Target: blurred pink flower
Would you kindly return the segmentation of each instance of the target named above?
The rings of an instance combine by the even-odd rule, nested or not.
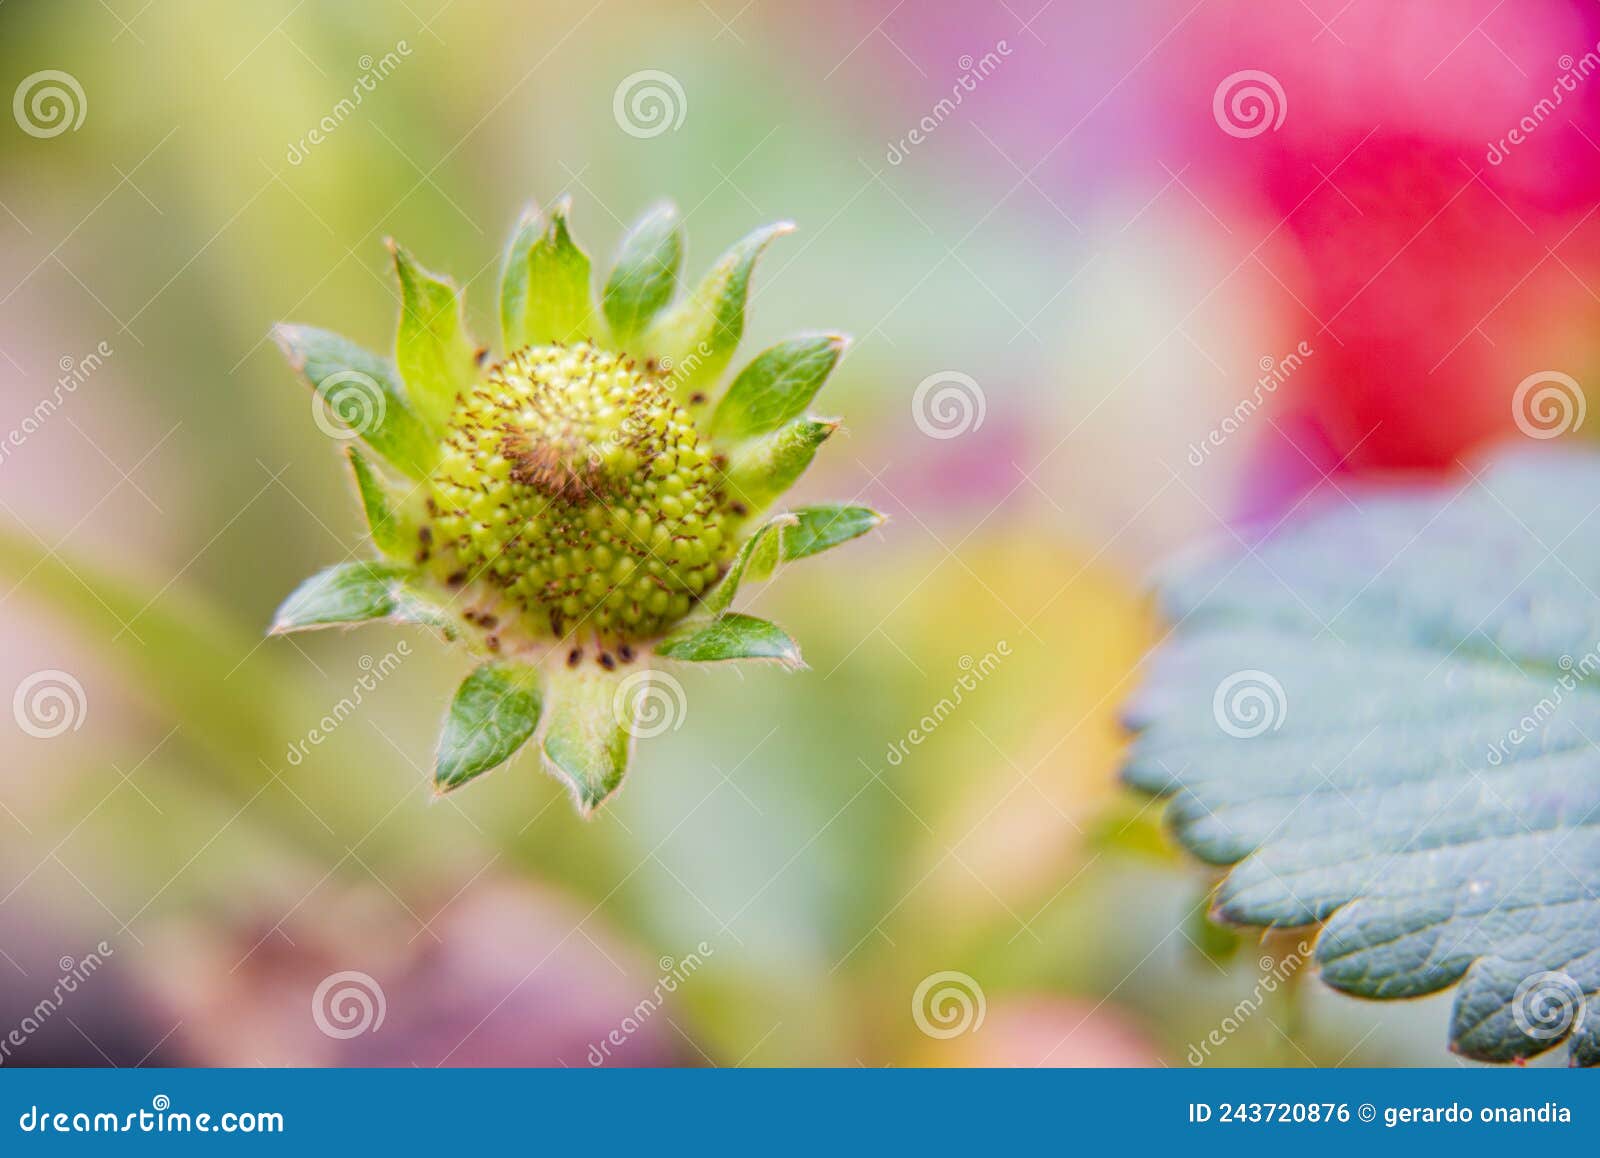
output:
[[[885,125],[914,116],[950,82],[960,60],[1005,38],[1014,51],[958,112],[985,133],[939,129],[970,156],[993,164],[1000,193],[1016,175],[996,158],[989,136],[1067,212],[1113,197],[1135,208],[1178,174],[1209,212],[1193,216],[1197,244],[1228,247],[1239,263],[1228,276],[1259,279],[1282,311],[1270,328],[1316,344],[1317,364],[1283,390],[1281,430],[1301,433],[1266,437],[1252,506],[1277,507],[1328,472],[1447,467],[1488,439],[1515,434],[1512,393],[1526,376],[1550,368],[1583,377],[1600,289],[1600,9],[1577,0],[1535,0],[1512,7],[1492,0],[1368,0],[1360,4],[1161,0],[1135,5],[917,9],[883,3],[837,6],[839,18],[856,26],[829,37],[829,52],[857,44],[839,74],[883,96]]]

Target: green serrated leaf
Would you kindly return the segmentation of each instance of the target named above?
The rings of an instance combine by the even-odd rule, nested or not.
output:
[[[838,428],[841,423],[832,419],[800,418],[767,435],[742,443],[729,454],[723,480],[733,498],[751,515],[768,507],[794,484],[809,465],[820,447]]]
[[[604,287],[602,301],[603,311],[615,341],[626,349],[642,336],[660,311],[668,305],[675,294],[683,253],[682,227],[675,207],[663,204],[647,213],[624,238],[616,261]]]
[[[395,564],[361,561],[337,564],[305,580],[279,607],[270,630],[270,635],[334,626],[346,626],[374,620],[420,623],[453,633],[454,627],[447,614],[409,586],[410,569]]]
[[[1600,541],[1588,522],[1600,479],[1600,457],[1549,453],[1504,456],[1463,488],[1377,490],[1257,544],[1245,558],[1202,563],[1171,575],[1162,595],[1177,628],[1151,660],[1148,682],[1124,715],[1138,733],[1124,777],[1133,785],[1174,798],[1167,812],[1179,841],[1206,861],[1232,866],[1218,890],[1215,915],[1236,925],[1291,926],[1327,922],[1315,946],[1320,978],[1340,990],[1371,998],[1414,997],[1460,983],[1452,1017],[1451,1048],[1483,1061],[1526,1058],[1569,1040],[1575,1064],[1600,1064],[1600,1017],[1592,1016],[1600,980],[1600,772],[1591,737],[1600,734]]]
[[[302,375],[339,425],[323,428],[341,438],[359,437],[381,456],[411,478],[424,479],[438,461],[437,440],[414,410],[394,365],[337,334],[313,327],[279,324],[272,334],[293,368]]]
[[[759,353],[736,377],[714,412],[710,426],[712,436],[722,440],[739,440],[771,432],[802,415],[839,360],[849,340],[839,334],[797,336]]]
[[[792,561],[818,554],[874,530],[887,520],[887,516],[867,507],[839,504],[821,504],[797,508],[791,512],[796,522],[785,528],[782,535],[782,559]]]
[[[438,793],[448,792],[507,761],[522,747],[538,728],[543,700],[538,668],[514,662],[490,662],[475,669],[460,685],[447,716],[436,760],[435,788]]]
[[[681,304],[663,314],[655,323],[645,347],[660,360],[668,381],[678,398],[685,399],[715,383],[732,358],[744,332],[746,305],[752,271],[759,256],[774,238],[793,231],[793,223],[784,222],[753,231],[721,257],[698,286]]]
[[[588,665],[578,670],[560,669],[552,674],[549,688],[548,723],[541,745],[546,767],[571,790],[581,812],[588,815],[618,789],[627,770],[634,738],[634,715],[640,698],[628,696],[623,674]]]
[[[790,668],[804,667],[798,644],[774,623],[741,613],[725,613],[706,623],[696,623],[670,635],[657,646],[656,653],[663,657],[686,662],[718,662],[751,659],[774,660]]]
[[[346,452],[356,483],[358,493],[374,544],[387,555],[400,558],[416,548],[415,527],[399,513],[400,496],[396,496],[388,483],[371,463],[355,447],[349,447]]]
[[[703,597],[700,606],[709,617],[719,615],[730,607],[745,577],[760,582],[770,576],[779,561],[780,533],[799,522],[794,515],[781,515],[760,526],[740,547],[721,581]]]
[[[405,249],[390,239],[389,244],[401,290],[402,308],[396,343],[396,364],[416,408],[436,435],[442,432],[459,395],[469,389],[477,378],[478,348],[467,332],[460,295],[454,283],[419,266]]]
[[[568,226],[570,199],[563,196],[543,216],[531,209],[523,216],[507,252],[501,290],[502,327],[507,352],[531,345],[568,344],[594,336],[590,257],[572,240]]]

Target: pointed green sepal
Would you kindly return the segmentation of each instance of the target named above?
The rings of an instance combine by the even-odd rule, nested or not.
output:
[[[715,438],[733,441],[768,433],[801,416],[838,361],[849,340],[842,335],[823,334],[798,337],[784,341],[758,354],[736,377],[713,414],[709,431]]]
[[[510,352],[532,345],[569,344],[594,337],[590,258],[574,241],[568,229],[569,198],[562,197],[544,215],[531,208],[523,216],[507,252],[501,287],[501,317],[506,350]]]
[[[581,813],[588,815],[620,787],[630,760],[635,729],[634,716],[640,697],[627,696],[620,673],[606,671],[594,665],[575,670],[561,669],[550,676],[548,721],[541,745],[546,768],[569,788]]]
[[[759,256],[774,238],[793,231],[793,223],[783,222],[756,230],[735,245],[717,261],[697,288],[680,304],[661,315],[644,345],[657,358],[665,377],[680,400],[685,400],[715,383],[732,358],[744,331],[746,306],[752,271]]]
[[[532,666],[511,662],[491,662],[478,667],[460,685],[446,718],[435,765],[434,788],[439,795],[452,790],[509,760],[529,739],[538,728],[543,700],[539,671]]]
[[[820,504],[798,508],[792,511],[796,523],[784,528],[782,535],[782,560],[792,561],[818,554],[874,530],[888,520],[886,515],[866,507],[840,504]]]
[[[671,634],[657,646],[656,653],[662,657],[685,662],[717,662],[753,659],[774,660],[787,667],[800,668],[804,666],[798,645],[783,629],[768,621],[738,613],[725,613],[706,623],[699,623]]]
[[[335,565],[305,580],[280,606],[269,631],[272,635],[335,626],[348,626],[375,620],[424,624],[438,629],[451,638],[456,631],[448,614],[409,586],[410,570],[393,564],[361,561]]]
[[[455,640],[459,634],[456,622],[447,609],[416,590],[408,583],[400,586],[395,593],[395,605],[388,617],[390,622],[422,625],[437,630],[447,640]]]
[[[399,512],[403,499],[372,463],[354,447],[347,447],[346,455],[351,467],[360,500],[374,544],[386,555],[400,559],[416,547],[416,527]]]
[[[396,342],[396,364],[417,410],[437,436],[444,429],[458,396],[470,388],[477,378],[479,350],[466,330],[461,297],[454,283],[419,266],[403,247],[388,239],[403,300]]]
[[[622,242],[618,257],[604,287],[602,306],[614,340],[625,349],[635,345],[661,310],[669,304],[675,293],[683,254],[682,228],[675,208],[667,203],[650,211],[632,228]]]
[[[438,449],[435,438],[413,408],[394,365],[337,334],[312,327],[284,324],[274,327],[273,336],[293,368],[308,382],[333,422],[317,412],[318,426],[340,440],[358,437],[399,470],[416,480],[427,476],[437,461]]]
[[[796,516],[786,514],[778,516],[759,527],[741,546],[720,582],[705,595],[700,605],[704,612],[711,616],[719,615],[730,607],[744,579],[761,582],[769,577],[779,561],[780,549],[780,533],[790,529],[798,523]]]
[[[1207,888],[1205,894],[1192,905],[1184,922],[1182,935],[1197,956],[1218,966],[1225,965],[1236,956],[1245,943],[1245,938],[1239,930],[1211,919],[1209,913],[1215,900],[1215,889]]]
[[[723,479],[733,499],[744,506],[747,514],[754,514],[766,508],[793,485],[811,462],[820,447],[839,427],[839,420],[808,418],[793,420],[770,434],[745,442],[732,450]]]

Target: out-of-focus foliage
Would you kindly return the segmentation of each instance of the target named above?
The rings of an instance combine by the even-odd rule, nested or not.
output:
[[[1343,302],[1451,198],[1452,154],[1420,144],[1439,107],[1483,111],[1454,97],[1461,75],[1505,62],[1430,4],[1440,68],[1398,143],[1348,161],[1306,148],[1401,122],[1373,105],[1371,14],[1358,4],[1327,38],[1297,10],[1242,21],[1231,4],[1050,5],[1028,24],[1004,5],[581,2],[13,3],[0,5],[0,93],[53,69],[81,85],[82,124],[48,137],[0,120],[0,628],[0,692],[43,672],[68,672],[84,693],[76,723],[50,738],[7,729],[0,778],[0,950],[0,1032],[34,1010],[61,958],[111,946],[105,992],[54,1020],[15,1061],[383,1062],[717,1063],[1315,1063],[1438,1061],[1439,1004],[1376,1008],[1276,979],[1295,945],[1223,949],[1197,924],[1209,883],[1169,847],[1154,804],[1119,791],[1116,710],[1161,634],[1141,596],[1144,565],[1198,536],[1226,535],[1240,505],[1283,512],[1306,478],[1299,419],[1329,434],[1325,468],[1382,420],[1382,463],[1437,462],[1495,427],[1486,416],[1515,385],[1485,371],[1449,440],[1417,441],[1458,406],[1443,370],[1424,393],[1382,389]],[[281,593],[328,562],[365,553],[349,468],[327,449],[270,338],[273,322],[314,317],[374,351],[392,348],[397,307],[384,238],[398,235],[428,263],[461,254],[472,332],[496,333],[503,224],[566,196],[599,271],[635,217],[664,197],[682,207],[699,270],[760,220],[798,222],[755,281],[744,344],[759,352],[799,329],[853,337],[828,382],[827,409],[850,417],[798,488],[801,505],[834,498],[888,512],[888,524],[751,602],[805,641],[809,672],[685,673],[679,726],[654,737],[608,817],[580,822],[526,758],[437,803],[430,783],[438,729],[468,665],[415,627],[261,641]],[[1562,238],[1596,155],[1566,126],[1556,172],[1486,174],[1505,218],[1474,182],[1441,218],[1474,255],[1470,286],[1452,272],[1463,248],[1423,236],[1352,310],[1447,297],[1452,310],[1395,312],[1383,349],[1419,388],[1442,353],[1500,297],[1516,326],[1485,320],[1496,366],[1545,364],[1521,319],[1585,316],[1587,267]],[[1294,77],[1285,134],[1244,141],[1219,133],[1209,101],[1247,31],[1269,69],[1312,64],[1349,84]],[[1595,17],[1553,0],[1486,26],[1528,72],[1484,115],[1520,114],[1548,62]],[[330,1037],[309,1014],[322,981],[355,970],[381,982],[388,1010],[380,1033]],[[1308,338],[1317,352],[1223,449],[1186,461],[1274,358]],[[981,990],[983,1022],[951,1037],[914,998],[968,991],[928,979],[956,973]],[[720,422],[742,430],[789,414],[801,393],[758,383]],[[920,145],[899,144],[990,53],[1000,63]],[[670,102],[659,128],[629,98],[650,83]],[[915,405],[923,398],[967,396],[966,416]],[[1411,181],[1403,157],[1428,159],[1427,181]]]

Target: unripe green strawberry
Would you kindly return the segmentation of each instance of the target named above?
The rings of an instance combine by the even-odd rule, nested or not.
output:
[[[690,416],[656,374],[624,357],[583,343],[570,347],[539,346],[517,351],[460,399],[448,423],[443,457],[431,478],[432,570],[445,582],[483,581],[499,589],[521,635],[534,639],[595,639],[604,651],[657,636],[688,613],[693,602],[719,578],[736,546],[726,529],[729,500],[719,484],[719,473]]]
[[[341,441],[359,437],[384,461],[380,467],[350,445],[347,451],[380,561],[339,564],[304,583],[280,608],[274,632],[380,619],[429,624],[485,660],[460,687],[446,722],[434,778],[444,792],[502,763],[531,738],[586,813],[616,790],[626,767],[653,663],[768,659],[800,667],[798,648],[780,627],[730,609],[741,583],[767,579],[779,563],[813,555],[877,527],[883,517],[863,507],[824,504],[757,519],[795,481],[838,422],[805,416],[806,407],[843,352],[843,339],[828,334],[791,339],[758,355],[716,396],[743,329],[750,274],[760,251],[788,225],[756,231],[721,257],[694,291],[675,302],[683,236],[670,206],[650,212],[627,236],[595,308],[588,257],[571,240],[564,201],[546,215],[526,214],[512,240],[500,291],[506,356],[493,362],[466,333],[457,289],[391,244],[402,293],[402,315],[393,364],[325,331],[279,326],[278,341],[315,389],[318,424]]]

